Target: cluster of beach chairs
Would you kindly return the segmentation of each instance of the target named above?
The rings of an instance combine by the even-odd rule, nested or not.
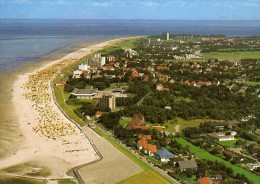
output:
[[[32,127],[34,131],[43,135],[51,139],[55,139],[59,138],[63,136],[71,135],[75,133],[75,128],[73,125],[63,121],[59,118],[60,116],[57,110],[52,102],[52,93],[50,83],[52,79],[60,69],[71,64],[69,60],[63,60],[44,69],[36,72],[35,74],[31,74],[28,78],[28,80],[23,86],[27,92],[23,94],[25,98],[32,101],[33,103],[32,107],[38,112],[38,116],[35,120],[37,124]]]

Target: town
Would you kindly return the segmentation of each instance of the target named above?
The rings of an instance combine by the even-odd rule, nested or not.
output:
[[[67,106],[82,120],[94,129],[99,127],[110,136],[153,167],[159,168],[170,176],[183,183],[256,183],[260,177],[260,110],[260,57],[259,53],[260,41],[258,37],[226,37],[222,35],[203,36],[199,35],[178,35],[163,33],[164,34],[125,40],[116,45],[110,46],[83,58],[74,65],[61,71],[55,81],[55,90],[60,90]]]

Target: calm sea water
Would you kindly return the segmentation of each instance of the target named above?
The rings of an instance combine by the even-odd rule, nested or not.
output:
[[[73,47],[80,44],[107,40],[115,38],[137,35],[143,35],[160,34],[164,32],[169,32],[175,34],[199,34],[203,35],[216,34],[224,34],[227,36],[239,36],[260,35],[260,21],[175,21],[141,20],[2,20],[0,22],[0,74],[17,69],[24,63],[30,61],[36,62],[48,57],[67,52]]]

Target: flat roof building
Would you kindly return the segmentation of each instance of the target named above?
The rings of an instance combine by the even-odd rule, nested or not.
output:
[[[112,112],[113,111],[114,111],[116,107],[116,99],[114,95],[105,94],[100,98],[99,99],[99,107],[103,109],[110,108]]]

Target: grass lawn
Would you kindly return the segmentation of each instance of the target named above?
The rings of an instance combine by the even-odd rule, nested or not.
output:
[[[125,117],[125,118],[120,120],[119,122],[120,126],[122,126],[124,129],[127,125],[132,119],[131,117]]]
[[[67,92],[63,92],[64,96],[64,99],[67,100],[68,100],[71,95],[71,93]]]
[[[214,59],[216,58],[222,60],[239,61],[242,59],[260,59],[260,51],[247,51],[243,52],[240,51],[236,52],[217,52],[203,53],[203,56],[207,59]]]
[[[238,140],[232,140],[228,141],[217,141],[217,143],[223,146],[229,147],[230,148],[234,147],[234,146],[237,141]]]
[[[260,176],[258,176],[250,172],[245,169],[239,167],[230,163],[230,162],[224,160],[216,156],[211,154],[208,152],[204,150],[199,148],[200,147],[195,146],[184,139],[182,138],[177,138],[176,141],[182,145],[183,146],[184,146],[188,145],[190,149],[190,152],[195,154],[197,156],[203,159],[209,160],[212,161],[216,161],[224,163],[227,167],[231,168],[235,174],[240,173],[240,174],[244,174],[247,178],[253,182],[253,183],[258,184],[260,180]]]
[[[92,89],[92,86],[91,85],[87,85],[86,84],[85,89]]]
[[[118,183],[119,184],[135,184],[139,183],[146,184],[157,184],[170,183],[168,182],[163,182],[160,177],[158,177],[152,173],[148,171],[144,171],[140,173],[139,173],[124,180]]]
[[[260,85],[260,82],[251,81],[247,81],[246,84],[253,86],[255,86]]]
[[[159,174],[152,168],[146,164],[119,144],[107,135],[101,131],[98,127],[92,129],[98,133],[98,134],[104,138],[109,142],[116,148],[120,151],[137,164],[145,170],[144,172],[147,173],[149,173],[149,177],[152,179],[148,181],[154,180],[159,182],[160,183],[170,183],[168,180]],[[145,176],[137,176],[134,181],[137,183],[143,183],[143,178],[144,180]],[[131,177],[121,181],[124,183],[132,183],[132,177]],[[135,176],[139,175],[143,175],[140,173],[136,175]]]
[[[147,158],[150,162],[154,164],[161,165],[162,163],[162,162],[158,160],[151,156],[148,156]]]
[[[204,119],[187,120],[185,120],[180,118],[176,118],[173,120],[171,120],[165,123],[164,122],[164,126],[168,127],[165,129],[170,132],[176,132],[176,129],[179,125],[179,131],[181,132],[182,129],[189,127],[196,127],[200,125],[200,123],[207,121],[212,121],[210,122],[218,121],[216,122],[222,121],[224,120],[220,120]]]
[[[15,177],[0,177],[0,183],[3,184],[42,184],[44,183],[36,180],[35,180],[23,178]]]
[[[106,55],[110,54],[115,51],[120,50],[124,48],[134,48],[135,45],[136,44],[134,43],[141,39],[143,38],[133,38],[129,39],[125,39],[121,41],[116,42],[109,46],[108,46],[98,52],[101,52],[102,55]]]
[[[62,180],[58,181],[58,184],[76,184],[76,182],[71,180]]]

